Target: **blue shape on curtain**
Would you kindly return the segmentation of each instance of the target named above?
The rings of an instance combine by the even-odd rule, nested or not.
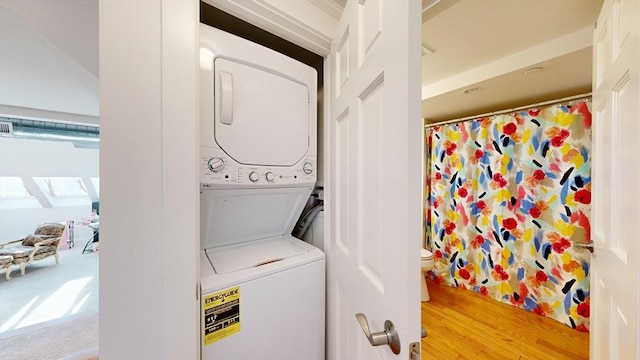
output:
[[[567,204],[566,203],[566,200],[569,189],[569,184],[570,183],[566,182],[562,185],[562,188],[560,194],[560,200],[563,205]],[[564,221],[568,221],[568,220],[563,218]]]
[[[532,311],[538,307],[536,306],[538,306],[536,302],[528,297],[526,298],[525,298],[523,306],[526,310]]]
[[[521,202],[521,211],[524,213],[529,213],[530,209],[534,207],[535,205],[530,201],[526,199],[522,199]]]
[[[572,305],[572,293],[570,290],[566,295],[564,301],[564,311],[567,313],[569,313]]]
[[[518,171],[517,170],[516,177],[516,184],[520,184],[521,183],[523,178],[523,174],[522,170]]]
[[[584,146],[580,148],[580,152],[582,157],[585,162],[585,163],[590,160],[590,150],[586,147]]]
[[[536,252],[539,252],[540,250],[541,245],[542,231],[539,231],[534,238],[534,244]]]

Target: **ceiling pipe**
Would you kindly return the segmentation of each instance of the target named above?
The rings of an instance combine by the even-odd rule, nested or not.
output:
[[[0,123],[11,124],[10,126],[3,126],[3,128],[11,128],[11,131],[4,132],[0,135],[16,138],[53,141],[71,142],[76,148],[99,148],[99,127],[83,125],[34,120],[0,117]]]

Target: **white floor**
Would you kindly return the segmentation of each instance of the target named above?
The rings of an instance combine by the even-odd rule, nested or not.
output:
[[[12,338],[44,328],[56,325],[60,325],[67,321],[89,316],[97,319],[98,309],[98,275],[99,251],[82,253],[85,242],[77,243],[71,250],[66,247],[59,250],[60,261],[57,266],[53,257],[46,258],[28,265],[24,276],[20,275],[19,267],[13,267],[12,279],[7,281],[5,277],[5,270],[0,270],[0,340]]]

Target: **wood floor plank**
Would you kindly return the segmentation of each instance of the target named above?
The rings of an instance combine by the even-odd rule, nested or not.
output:
[[[429,280],[428,284],[431,295],[431,302],[422,303],[422,324],[427,328],[428,336],[421,342],[422,358],[443,360],[456,359],[493,359],[577,360],[589,358],[589,334],[577,331],[554,320],[497,301],[470,291],[437,284]]]

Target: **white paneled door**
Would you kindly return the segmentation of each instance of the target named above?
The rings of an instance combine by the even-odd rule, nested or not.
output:
[[[590,359],[640,359],[640,335],[638,323],[640,319],[638,308],[640,285],[639,247],[640,235],[640,0],[605,0],[594,31],[593,74],[593,191],[592,238],[596,247],[591,262],[591,314]]]
[[[327,169],[326,184],[328,216],[325,248],[328,260],[327,297],[327,359],[409,359],[409,343],[419,341],[420,331],[420,302],[419,293],[421,224],[421,160],[422,124],[420,113],[420,1],[390,1],[360,0],[347,2],[328,56],[325,61],[326,111],[325,129]],[[399,337],[399,355],[386,345],[372,347],[356,318],[356,313],[365,314],[371,332],[384,331],[386,319],[394,323]]]

